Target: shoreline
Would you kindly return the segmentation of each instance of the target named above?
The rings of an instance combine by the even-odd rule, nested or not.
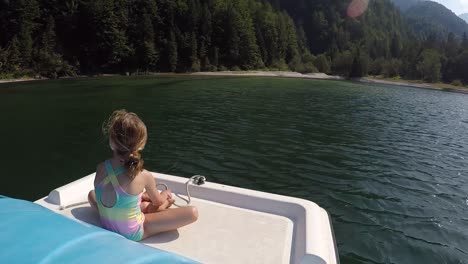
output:
[[[361,83],[371,84],[390,85],[406,87],[425,89],[435,90],[442,91],[453,92],[457,93],[468,94],[468,89],[466,88],[458,87],[454,87],[450,85],[446,84],[444,84],[451,87],[439,87],[435,84],[429,83],[414,83],[409,81],[403,80],[399,81],[387,80],[370,77],[362,77],[355,80]]]
[[[297,78],[308,79],[329,80],[346,80],[342,76],[330,75],[323,73],[313,73],[303,74],[298,72],[280,71],[222,71],[220,72],[202,72],[190,73],[187,75],[200,76],[241,76],[264,77],[278,77]]]
[[[91,76],[86,76],[84,75],[72,77],[63,77],[58,79],[71,79],[103,77],[115,77],[119,76],[128,77],[135,77],[142,76],[140,77],[157,76],[235,76],[242,77],[240,76],[259,77],[277,77],[298,78],[307,79],[330,80],[345,80],[345,78],[338,76],[332,75],[328,75],[324,73],[316,73],[302,74],[297,72],[277,71],[222,71],[218,72],[214,72],[176,73],[150,73],[143,75],[128,75],[130,76],[115,74],[106,74]],[[28,81],[52,80],[47,78],[18,78],[14,79],[0,79],[0,84],[7,83],[23,82]]]
[[[47,78],[16,78],[14,79],[0,79],[0,84],[6,83],[23,82],[29,81],[42,80],[47,80]]]
[[[313,73],[303,74],[298,72],[282,71],[222,71],[218,72],[206,72],[184,73],[149,73],[145,75],[131,75],[127,77],[164,76],[224,76],[247,77],[271,77],[294,78],[304,79],[327,80],[346,80],[353,81],[365,84],[392,85],[397,86],[444,91],[468,94],[468,89],[466,88],[457,87],[446,84],[449,87],[440,87],[435,84],[427,83],[416,83],[405,80],[389,80],[372,77],[366,77],[351,79],[347,79],[343,77],[335,75],[330,75],[323,73]],[[0,84],[32,81],[51,80],[47,78],[18,78],[14,79],[0,79]],[[87,76],[64,77],[58,79],[73,79],[103,77],[124,76],[126,75],[112,74],[101,74],[103,75]]]

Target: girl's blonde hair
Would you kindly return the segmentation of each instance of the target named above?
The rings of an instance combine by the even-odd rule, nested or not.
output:
[[[121,157],[132,179],[140,172],[142,171],[144,162],[141,156],[140,152],[143,148],[147,139],[147,129],[143,121],[134,113],[123,110],[115,110],[108,120],[103,126],[103,131],[105,135],[108,135],[112,149]]]

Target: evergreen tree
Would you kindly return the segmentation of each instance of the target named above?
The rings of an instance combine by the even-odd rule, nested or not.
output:
[[[31,29],[24,25],[23,25],[18,35],[20,56],[21,57],[20,62],[21,66],[25,68],[29,68],[31,66],[32,60],[33,42]]]
[[[371,75],[379,75],[383,74],[383,66],[385,62],[386,61],[382,58],[378,58],[374,60],[372,60],[370,61],[369,66],[369,72],[367,72]]]
[[[286,61],[289,61],[297,57],[299,57],[299,47],[298,43],[297,34],[294,23],[290,17],[286,14],[283,14],[286,25],[287,42],[286,55]]]
[[[253,26],[252,21],[250,17],[245,17],[244,23],[239,33],[240,41],[239,52],[240,60],[242,57],[242,62],[240,63],[243,67],[243,68],[248,70],[253,69],[263,68],[264,66],[260,53],[259,48],[257,44]]]
[[[350,51],[344,51],[344,52],[337,54],[332,64],[332,69],[334,72],[344,76],[349,76],[352,70],[354,62],[354,58],[355,58]]]
[[[37,0],[23,0],[21,1],[15,1],[11,3],[11,7],[13,16],[10,24],[15,33],[18,42],[17,42],[20,55],[20,63],[21,67],[25,68],[29,68],[32,63],[33,41],[33,36],[34,32],[37,27],[36,21],[39,17],[40,10]]]
[[[401,54],[402,46],[400,36],[396,33],[394,33],[392,38],[391,45],[391,53],[392,57],[397,58],[399,58]]]
[[[207,3],[204,3],[202,8],[200,22],[201,23],[200,28],[200,33],[199,40],[200,38],[199,53],[199,57],[201,62],[202,70],[211,70],[212,68],[210,62],[209,49],[212,44],[211,40],[212,32],[212,17]]]
[[[331,71],[330,62],[326,55],[324,54],[320,54],[320,55],[316,57],[315,61],[314,65],[315,64],[318,70],[319,71],[323,73],[330,73]]]
[[[358,48],[355,53],[353,60],[353,62],[350,73],[349,72],[349,77],[354,78],[359,78],[367,75],[367,71],[368,63],[367,56],[361,53],[360,49]]]
[[[466,73],[466,69],[468,69],[468,50],[465,50],[465,51],[456,57],[454,63],[455,65],[454,70],[454,74],[456,78],[462,80],[465,85],[468,85],[468,76]]]
[[[239,34],[240,24],[240,17],[237,11],[234,7],[232,3],[230,3],[226,11],[226,27],[225,31],[226,35],[226,39],[224,45],[226,50],[222,53],[226,54],[225,63],[230,66],[239,65],[240,61],[239,62],[240,56],[240,38]]]
[[[54,17],[50,16],[47,21],[46,24],[45,29],[44,29],[41,41],[41,49],[46,53],[50,54],[54,52],[55,50],[56,43],[55,22]]]
[[[445,46],[445,55],[450,58],[455,57],[457,54],[459,49],[458,44],[455,38],[455,36],[451,31],[448,35],[447,40]]]
[[[0,46],[0,73],[2,73],[6,71],[7,63],[8,54],[6,50],[7,49],[2,49]]]
[[[280,60],[279,42],[278,41],[279,37],[278,30],[278,15],[274,13],[272,8],[268,3],[264,6],[259,6],[254,16],[254,20],[256,27],[256,37],[258,41],[260,48],[260,52],[262,59],[266,66],[270,66],[274,64]]]
[[[219,65],[219,48],[215,46],[213,49],[213,57],[212,64],[214,67],[218,67]]]
[[[462,40],[462,42],[461,46],[464,51],[468,50],[468,39],[467,34],[468,33],[464,32]]]
[[[153,26],[150,14],[146,13],[143,16],[143,22],[142,26],[143,30],[143,44],[141,48],[142,49],[140,55],[140,60],[146,71],[154,68],[158,60],[158,52],[155,46],[155,38],[154,33]]]
[[[55,22],[53,17],[49,17],[47,20],[41,39],[41,44],[39,48],[36,52],[36,63],[35,67],[37,72],[46,77],[53,78],[57,78],[60,74],[61,69],[63,64],[62,61],[61,56],[55,53],[56,40],[55,27]]]
[[[435,50],[424,50],[421,55],[420,60],[417,66],[417,68],[419,72],[422,79],[429,82],[436,82],[440,80],[441,78],[441,64],[440,57],[439,53]]]
[[[20,66],[21,58],[20,60],[21,55],[19,46],[19,42],[17,38],[16,37],[12,39],[8,48],[7,61],[8,63],[5,68],[6,68],[8,72],[13,72],[13,73],[17,72]]]
[[[125,28],[123,28],[123,20],[127,19],[123,17],[123,13],[115,12],[114,11],[120,2],[111,0],[95,0],[92,5],[92,9],[94,13],[93,21],[95,26],[97,49],[96,54],[96,61],[103,69],[110,70],[121,70],[125,65],[120,64],[127,59],[131,52],[131,51],[127,44],[127,38],[125,34]],[[119,18],[118,14],[122,15]]]
[[[200,70],[200,61],[198,57],[198,56],[197,38],[195,32],[192,32],[191,37],[192,42],[191,40],[192,46],[191,44],[192,49],[191,58],[190,56],[191,64],[191,72],[199,72]]]
[[[382,68],[382,73],[384,76],[385,77],[395,77],[400,76],[402,66],[402,62],[398,59],[391,59],[389,60],[383,61]]]
[[[178,59],[177,44],[175,37],[175,33],[172,31],[170,31],[169,39],[168,41],[168,45],[167,49],[169,54],[169,65],[171,73],[176,71]]]

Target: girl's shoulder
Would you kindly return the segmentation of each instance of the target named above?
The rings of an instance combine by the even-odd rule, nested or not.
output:
[[[105,175],[103,176],[107,175],[106,164],[105,166],[105,161],[104,161],[102,162],[101,162],[97,165],[96,170],[96,175]]]
[[[98,165],[97,163],[96,172],[105,172],[105,161],[102,162],[101,161]]]
[[[151,174],[150,172],[145,169],[143,169],[140,173],[139,172],[135,178],[138,179],[136,178],[143,180],[148,178]]]
[[[104,179],[107,174],[105,166],[105,162],[102,162],[97,165],[96,170],[95,180],[94,182],[95,184],[100,182]]]
[[[139,173],[137,175],[134,179],[133,182],[135,182],[142,185],[146,186],[149,182],[150,177],[152,177],[152,173],[144,169]]]

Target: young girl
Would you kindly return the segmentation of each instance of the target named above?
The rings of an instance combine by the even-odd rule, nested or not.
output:
[[[94,191],[89,192],[88,199],[92,207],[98,210],[102,226],[111,231],[116,232],[131,240],[138,241],[158,233],[176,229],[196,221],[199,213],[195,207],[187,207],[168,209],[174,201],[170,190],[159,193],[156,188],[156,183],[152,174],[143,168],[143,161],[139,152],[145,147],[147,139],[147,130],[145,125],[135,113],[130,113],[123,110],[118,110],[113,113],[103,128],[105,134],[108,134],[110,147],[113,152],[113,157],[98,165],[94,182]]]

